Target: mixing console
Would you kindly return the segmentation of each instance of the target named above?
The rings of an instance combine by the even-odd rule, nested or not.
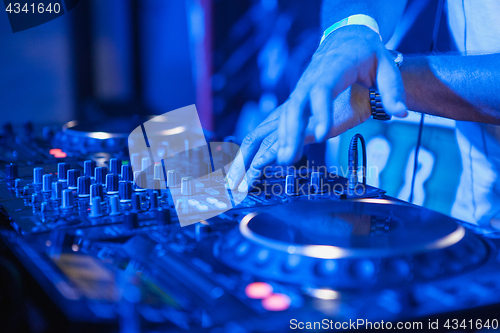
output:
[[[5,162],[0,177],[0,201],[3,227],[0,236],[16,259],[46,294],[60,315],[48,324],[50,329],[61,331],[85,330],[91,327],[112,332],[121,327],[145,331],[204,329],[215,332],[283,331],[292,328],[292,321],[342,323],[360,319],[375,322],[422,322],[425,329],[429,318],[472,315],[475,308],[482,307],[481,315],[492,313],[483,309],[498,309],[500,288],[499,233],[474,229],[449,217],[387,197],[382,190],[363,185],[363,191],[348,192],[348,179],[317,169],[303,168],[283,173],[271,168],[239,204],[233,205],[239,193],[233,190],[228,198],[223,177],[211,172],[231,158],[223,154],[211,161],[199,148],[185,151],[189,158],[151,165],[147,154],[128,156],[119,152],[71,152],[50,146],[55,137],[18,139],[7,134],[2,137],[2,156]],[[200,222],[182,227],[177,214],[181,212]],[[179,169],[206,175],[200,178],[181,175]],[[214,218],[202,219],[206,211],[219,213]],[[211,151],[224,150],[214,142]]]

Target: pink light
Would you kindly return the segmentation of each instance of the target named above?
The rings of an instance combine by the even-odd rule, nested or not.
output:
[[[49,152],[52,155],[56,158],[63,158],[67,157],[67,154],[60,149],[58,148],[53,148],[55,149],[50,149]]]
[[[290,307],[291,301],[290,297],[284,294],[280,294],[276,293],[277,294],[272,294],[268,297],[262,300],[262,305],[265,310],[270,311],[282,311],[286,310]]]
[[[273,290],[272,286],[267,283],[263,282],[255,282],[247,285],[245,289],[245,293],[247,297],[254,299],[262,299],[267,297],[271,295]]]

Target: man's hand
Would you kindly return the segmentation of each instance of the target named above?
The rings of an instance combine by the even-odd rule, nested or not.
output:
[[[239,152],[243,157],[243,159],[236,159],[230,169],[228,176],[228,181],[231,189],[238,189],[245,192],[250,185],[262,175],[263,170],[266,166],[275,162],[277,155],[278,126],[280,117],[288,106],[288,100],[275,110],[265,121],[249,134],[244,139]],[[337,125],[332,127],[329,136],[334,137],[366,121],[371,115],[370,103],[368,89],[356,84],[355,84],[340,94],[333,103],[333,108],[335,111],[333,115],[333,122]],[[315,121],[314,116],[309,118],[305,133],[305,138],[304,143],[310,143],[315,141],[313,131]],[[244,171],[248,169],[246,176]],[[244,165],[238,162],[243,161]]]
[[[328,138],[330,133],[337,125],[333,123],[333,116],[332,101],[343,91],[354,83],[358,83],[367,88],[376,86],[381,95],[382,103],[389,114],[403,117],[407,115],[404,94],[403,83],[399,71],[395,65],[391,55],[387,50],[377,34],[365,26],[348,26],[337,30],[328,37],[315,53],[310,64],[300,79],[295,89],[290,96],[287,109],[280,117],[278,136],[279,147],[277,160],[281,164],[290,164],[300,156],[304,140],[304,135],[307,123],[303,120],[307,119],[308,103],[315,120],[314,131],[316,141],[320,142]]]
[[[348,26],[333,32],[318,49],[288,100],[274,111],[267,119],[245,138],[240,150],[245,165],[233,164],[228,174],[230,188],[244,190],[258,177],[265,166],[276,161],[282,164],[291,164],[301,156],[303,144],[315,141],[320,142],[328,138],[338,135],[368,119],[370,115],[369,97],[367,88],[377,86],[387,113],[399,116],[406,116],[403,85],[400,73],[394,64],[391,54],[387,51],[376,33],[364,26]],[[359,84],[347,90],[354,82]],[[244,180],[245,168],[249,169]]]

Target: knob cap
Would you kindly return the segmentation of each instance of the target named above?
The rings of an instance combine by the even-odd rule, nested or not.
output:
[[[39,167],[33,169],[33,184],[36,185],[41,185],[42,183],[43,172],[43,168]]]
[[[194,181],[192,177],[183,177],[182,179],[181,190],[181,194],[186,196],[190,196],[196,194],[195,182]]]
[[[171,188],[175,188],[180,186],[180,175],[179,171],[175,170],[169,170],[167,173],[167,187]]]
[[[110,197],[110,215],[118,215],[120,214],[119,201],[119,197],[118,195],[114,195]]]
[[[119,183],[119,176],[116,174],[112,173],[106,175],[106,187],[108,194],[113,194],[118,193],[119,187],[118,189]]]
[[[52,194],[51,198],[54,200],[61,199],[63,188],[62,183],[58,181],[54,181],[51,186],[52,188]]]
[[[91,160],[88,160],[84,161],[84,175],[88,177],[92,177],[94,174],[94,170],[96,167],[96,162]]]
[[[161,184],[160,179],[157,179],[156,178],[148,180],[148,187],[147,185],[149,195],[151,196],[153,192],[153,191],[157,191],[158,196],[160,196],[161,192]]]
[[[69,209],[74,207],[74,199],[73,192],[71,189],[67,189],[63,191],[62,196],[62,201],[61,208],[64,209]]]
[[[158,209],[159,205],[158,198],[158,191],[154,190],[150,196],[150,205],[149,209],[154,210]]]
[[[103,196],[103,188],[101,184],[92,184],[90,188],[90,202],[91,206],[93,203],[93,199],[96,197],[100,197],[102,200]]]
[[[132,167],[129,165],[122,165],[121,176],[122,174],[122,180],[125,181],[133,181],[133,174]]]
[[[51,192],[52,190],[52,184],[53,178],[52,174],[45,174],[43,175],[42,184],[42,191],[45,192]]]
[[[148,175],[153,174],[153,168],[151,163],[151,159],[148,157],[143,157],[141,161],[141,170],[147,174]]]
[[[168,225],[172,223],[171,214],[170,210],[159,207],[156,212],[156,220],[159,226],[163,226]]]
[[[58,168],[57,166],[58,172],[58,180],[64,182],[68,181],[67,180],[67,173],[69,169],[69,165],[70,164],[62,162],[64,163],[58,163]]]
[[[140,157],[138,153],[134,153],[130,155],[130,164],[134,169],[139,170],[140,170]]]
[[[102,212],[101,201],[101,197],[97,196],[91,199],[91,211],[89,215],[89,217],[93,218],[100,217],[103,215]]]
[[[127,202],[131,200],[131,196],[133,191],[132,188],[132,183],[127,181],[120,181],[119,184],[119,193],[120,201],[123,202]]]
[[[324,182],[323,173],[319,172],[313,172],[312,171],[311,176],[310,186],[314,194],[315,193],[321,193],[323,190],[323,186]]]
[[[80,170],[74,169],[70,169],[67,173],[67,184],[69,189],[76,189],[77,187],[77,180],[79,176],[80,178]]]
[[[285,187],[285,194],[292,196],[292,195],[296,195],[298,190],[298,179],[293,175],[288,175],[286,176]]]
[[[162,164],[160,163],[155,163],[154,168],[154,174],[153,178],[156,178],[162,180],[164,179],[163,168]]]
[[[131,211],[137,213],[141,212],[142,211],[141,202],[141,195],[140,195],[136,193],[132,193],[131,199],[132,203],[132,207]]]
[[[104,184],[106,179],[106,174],[107,176],[108,171],[106,167],[99,167],[95,168],[95,182],[98,184]]]
[[[8,180],[13,180],[17,178],[19,178],[18,167],[18,165],[13,163],[12,163],[5,165],[5,178]]]
[[[109,161],[109,169],[110,173],[116,174],[120,174],[121,170],[121,160],[120,160],[116,158],[111,158]]]
[[[78,177],[77,192],[78,196],[81,197],[88,197],[90,194],[90,189],[91,181],[90,177],[86,176],[80,176],[82,177]]]
[[[135,229],[139,227],[139,222],[137,213],[128,211],[126,211],[124,217],[124,222],[123,222],[126,228],[131,229]]]
[[[146,172],[142,171],[138,171],[134,172],[134,178],[135,190],[138,191],[145,191],[147,188],[147,177]]]

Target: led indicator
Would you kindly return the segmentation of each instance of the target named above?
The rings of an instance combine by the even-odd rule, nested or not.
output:
[[[267,283],[263,282],[254,282],[249,284],[248,284],[245,289],[245,293],[247,297],[254,299],[262,299],[267,297],[271,295],[273,290],[272,286]]]
[[[276,293],[277,294],[272,294],[268,297],[262,300],[262,305],[265,310],[270,311],[283,311],[289,309],[291,302],[291,301],[290,297],[284,294],[280,294]]]

